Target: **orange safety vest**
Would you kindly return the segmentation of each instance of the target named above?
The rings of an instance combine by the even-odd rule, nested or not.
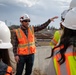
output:
[[[6,73],[7,72],[5,75],[12,75],[12,71],[13,73],[12,68],[13,67],[8,66],[7,69]]]
[[[13,73],[12,67],[7,65],[8,64],[3,63],[3,61],[0,61],[0,75],[12,75]]]
[[[73,46],[69,46],[65,54],[65,62],[64,63],[60,65],[58,62],[58,59],[62,56],[60,54],[56,54],[59,50],[63,48],[64,46],[62,44],[62,46],[55,49],[54,52],[54,59],[53,57],[54,61],[53,59],[54,63],[54,66],[56,71],[56,75],[76,75],[76,52],[73,53]]]
[[[19,43],[18,46],[17,54],[20,55],[27,55],[32,54],[36,52],[35,39],[34,35],[34,31],[33,27],[30,26],[28,29],[28,38],[21,29],[21,28],[16,29],[16,33],[18,40]]]

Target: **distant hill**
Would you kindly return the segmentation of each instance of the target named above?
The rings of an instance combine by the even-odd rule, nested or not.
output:
[[[11,30],[19,28],[19,26],[17,25],[11,25],[13,26],[9,26],[10,31]]]

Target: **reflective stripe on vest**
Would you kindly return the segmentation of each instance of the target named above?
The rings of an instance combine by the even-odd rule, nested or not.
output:
[[[71,47],[68,47],[67,52],[66,50],[65,57],[66,59],[64,63],[60,65],[58,62],[58,58],[59,59],[61,55],[60,54],[56,54],[54,57],[54,64],[56,71],[57,75],[76,75],[76,51],[73,55],[73,46],[69,46]],[[55,49],[55,53],[56,53],[60,50],[57,49],[59,48]],[[57,52],[57,50],[58,50],[58,51]]]
[[[16,30],[16,34],[19,42],[18,47],[17,53],[20,55],[26,55],[31,54],[36,52],[35,41],[34,37],[35,39],[34,34],[33,26],[31,29],[29,26],[28,31],[28,37],[25,35],[23,31],[19,28]]]

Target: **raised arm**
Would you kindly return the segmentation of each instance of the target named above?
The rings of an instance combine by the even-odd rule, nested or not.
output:
[[[58,16],[56,16],[49,19],[49,20],[42,24],[34,27],[34,31],[36,32],[41,30],[47,27],[50,23],[50,22],[54,21],[53,22],[55,21],[53,20],[58,18]]]

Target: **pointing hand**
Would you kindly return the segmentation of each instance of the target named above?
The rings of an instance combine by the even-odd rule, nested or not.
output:
[[[58,16],[56,16],[49,19],[54,22],[55,21],[53,20],[58,18]]]

